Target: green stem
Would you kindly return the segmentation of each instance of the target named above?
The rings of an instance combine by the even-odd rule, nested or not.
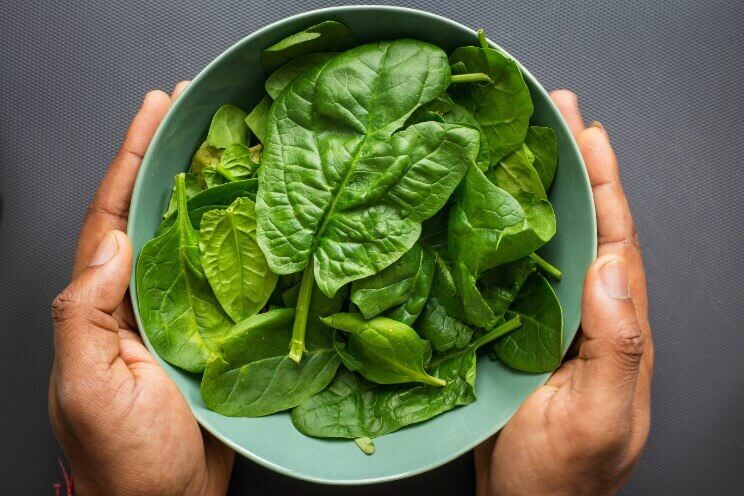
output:
[[[557,268],[535,253],[532,253],[530,256],[536,263],[541,270],[542,271],[554,279],[558,281],[562,280],[562,272]]]
[[[478,29],[477,32],[478,39],[480,44],[482,48],[487,49],[485,48],[490,48],[486,39],[484,30],[482,29]]]
[[[364,436],[366,437],[355,438],[354,441],[364,454],[368,455],[372,455],[375,450],[375,446],[373,441],[371,438]]]
[[[468,346],[460,350],[444,355],[432,360],[428,366],[428,370],[433,370],[443,362],[468,352],[473,352],[484,345],[509,333],[518,328],[521,324],[520,316],[516,316],[479,337]]]
[[[238,181],[238,179],[222,166],[218,165],[215,170],[215,171],[228,181],[230,182],[234,182]]]
[[[487,74],[480,72],[476,73],[456,74],[451,75],[451,84],[465,83],[480,82],[491,83],[492,81],[490,77]]]
[[[310,307],[312,292],[315,282],[312,258],[304,270],[297,302],[295,309],[295,317],[289,354],[289,358],[300,364],[305,347],[305,337],[308,315]]]
[[[177,210],[176,217],[176,222],[180,227],[182,234],[193,242],[196,238],[196,233],[191,223],[188,211],[185,178],[185,174],[181,173],[175,176],[175,190]]]

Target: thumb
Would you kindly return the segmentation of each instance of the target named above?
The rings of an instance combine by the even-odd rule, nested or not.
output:
[[[638,322],[630,292],[627,267],[623,258],[614,254],[596,259],[588,270],[585,280],[582,305],[582,329],[584,340],[580,347],[572,380],[572,390],[584,395],[588,395],[590,399],[604,405],[631,406],[644,348],[644,337]]]
[[[126,293],[128,281],[131,273],[131,248],[127,235],[120,231],[114,230],[103,236],[88,266],[57,296],[52,305],[52,315],[54,327],[55,357],[58,366],[62,368],[86,368],[96,364],[110,365],[119,354],[118,322],[111,314],[119,307]]]

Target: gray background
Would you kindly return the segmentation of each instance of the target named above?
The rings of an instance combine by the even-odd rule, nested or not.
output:
[[[480,27],[527,66],[547,88],[568,87],[578,92],[586,118],[601,120],[613,138],[645,252],[657,362],[653,394],[653,425],[646,453],[622,494],[674,495],[731,494],[744,483],[744,424],[740,411],[744,406],[744,358],[742,273],[744,149],[742,82],[744,78],[744,4],[740,0],[630,1],[608,3],[546,0],[523,2],[434,0],[397,3],[436,12],[473,27]],[[290,14],[334,4],[330,2],[161,0],[134,0],[118,2],[1,0],[0,5],[0,302],[0,474],[5,494],[52,494],[52,483],[61,479],[55,462],[61,454],[46,415],[46,385],[51,362],[49,303],[68,280],[78,230],[86,207],[145,91],[154,88],[169,90],[177,80],[192,77],[226,47],[256,29]],[[402,493],[459,494],[473,492],[472,461],[466,456],[437,471],[401,482],[358,489],[330,488],[292,481],[241,459],[235,467],[231,494],[398,494]]]

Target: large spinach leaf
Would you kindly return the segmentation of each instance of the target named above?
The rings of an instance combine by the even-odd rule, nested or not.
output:
[[[265,258],[256,241],[256,228],[255,205],[249,198],[238,198],[226,210],[212,210],[202,217],[200,228],[200,249],[202,266],[215,295],[225,311],[234,321],[239,322],[256,313],[265,305],[276,284],[277,276],[268,269]]]
[[[341,361],[327,336],[314,334],[312,328],[308,334],[307,350],[302,361],[298,364],[288,358],[286,352],[291,336],[291,327],[294,317],[294,308],[273,310],[253,316],[237,324],[232,330],[222,346],[223,354],[212,359],[207,366],[201,384],[201,395],[208,408],[223,415],[256,417],[266,415],[294,407],[326,387],[333,378]]]
[[[401,258],[385,269],[370,277],[352,282],[350,300],[354,302],[366,319],[382,314],[387,317],[401,322],[411,326],[420,314],[429,295],[434,275],[434,257],[419,244],[415,244],[412,249],[405,253]]]
[[[136,283],[140,313],[144,329],[152,345],[161,357],[168,362],[191,372],[198,372],[203,370],[208,360],[219,353],[220,343],[231,323],[212,292],[201,266],[199,258],[199,236],[192,226],[187,213],[185,174],[178,174],[176,180],[177,216],[172,227],[143,246],[136,268]]]
[[[301,432],[310,436],[352,438],[368,437],[373,438],[395,431],[406,426],[427,420],[460,405],[465,405],[475,401],[476,352],[478,348],[519,327],[519,319],[514,319],[482,336],[465,349],[432,361],[431,374],[447,382],[443,388],[423,384],[413,385],[378,385],[348,371],[341,370],[328,388],[299,405],[292,413],[293,424]]]
[[[293,59],[315,52],[330,52],[346,50],[357,44],[356,39],[348,27],[335,21],[325,21],[312,26],[300,32],[287,37],[266,49],[262,54],[262,63],[266,72],[271,72]]]
[[[515,369],[530,372],[550,372],[560,365],[562,354],[563,326],[562,310],[558,299],[553,289],[544,277],[536,273],[531,275],[521,289],[516,299],[505,314],[507,318],[519,316],[523,324],[519,329],[497,341],[494,346],[495,353],[503,363]]]
[[[382,384],[394,384],[408,382],[420,382],[437,386],[444,386],[446,382],[430,375],[424,369],[425,364],[431,356],[431,349],[428,342],[420,338],[413,329],[403,323],[383,317],[375,317],[367,321],[358,313],[338,313],[320,319],[324,324],[348,334],[345,352],[340,356],[349,370],[357,371],[367,379]]]
[[[332,59],[324,66],[303,74],[281,93],[271,109],[257,201],[259,242],[273,271],[282,274],[305,270],[306,299],[315,280],[323,292],[332,296],[342,285],[383,270],[410,249],[420,233],[420,223],[442,207],[478,152],[478,133],[469,128],[433,122],[420,123],[395,132],[418,106],[439,96],[449,84],[449,69],[443,52],[434,46],[409,39],[360,46]],[[301,356],[304,306],[300,297],[296,326],[298,336],[291,351],[295,357]]]
[[[453,99],[472,113],[479,124],[484,136],[484,146],[488,147],[491,163],[494,163],[520,147],[524,140],[533,110],[533,106],[528,89],[523,79],[517,63],[499,51],[488,47],[483,38],[481,47],[466,46],[456,49],[450,57],[450,63],[454,66],[458,66],[471,73],[486,73],[493,82],[486,84],[454,84],[452,90]]]

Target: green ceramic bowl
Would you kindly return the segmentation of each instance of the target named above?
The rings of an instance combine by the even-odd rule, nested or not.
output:
[[[514,371],[484,357],[477,362],[477,402],[375,440],[376,454],[366,457],[352,441],[314,439],[301,434],[293,427],[288,412],[260,418],[229,418],[210,411],[201,400],[198,375],[190,374],[159,361],[180,388],[201,425],[240,454],[281,473],[305,480],[335,484],[361,484],[394,480],[433,469],[463,454],[502,428],[530,392],[545,382],[549,374],[527,374]],[[434,43],[449,52],[462,45],[477,44],[476,32],[455,22],[426,12],[387,6],[330,7],[284,19],[249,35],[220,55],[197,76],[170,110],[145,155],[133,193],[128,229],[136,254],[155,233],[171,191],[174,175],[186,169],[194,152],[204,138],[213,113],[219,106],[230,103],[249,110],[264,94],[265,75],[259,62],[262,50],[286,36],[323,20],[334,19],[348,25],[362,42],[408,37]],[[564,280],[554,285],[564,310],[564,349],[572,341],[580,321],[580,298],[584,273],[596,253],[595,213],[589,183],[582,159],[566,125],[545,90],[529,72],[522,67],[535,107],[532,123],[551,127],[557,132],[560,153],[557,174],[549,196],[557,214],[558,234],[541,253],[564,271]],[[131,293],[138,322],[135,282],[132,277]]]

